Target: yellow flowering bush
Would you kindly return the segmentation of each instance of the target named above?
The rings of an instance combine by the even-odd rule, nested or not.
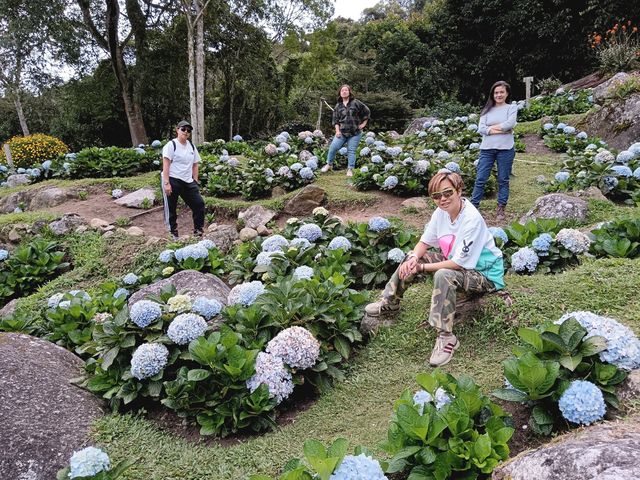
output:
[[[13,137],[6,142],[9,146],[11,151],[12,160],[16,168],[20,167],[27,168],[41,163],[47,160],[52,160],[58,157],[59,155],[68,153],[69,149],[62,141],[54,137],[43,134],[34,134],[27,136],[17,136]],[[2,158],[4,163],[6,163],[6,159],[3,148]]]

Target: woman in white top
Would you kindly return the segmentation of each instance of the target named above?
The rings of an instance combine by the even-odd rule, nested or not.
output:
[[[199,192],[199,169],[200,155],[190,139],[193,128],[188,121],[184,120],[179,122],[176,128],[176,138],[170,141],[164,146],[162,154],[163,158],[163,169],[162,173],[163,185],[163,191],[165,198],[165,220],[169,222],[171,235],[174,239],[178,239],[177,214],[177,206],[178,198],[182,198],[192,212],[194,231],[194,235],[198,237],[203,235],[205,211],[205,203]]]
[[[496,218],[500,221],[505,219],[505,209],[509,195],[509,181],[515,154],[513,130],[516,124],[517,116],[517,106],[508,104],[510,93],[510,85],[504,81],[498,81],[492,85],[488,100],[481,112],[478,131],[483,137],[481,145],[476,180],[471,198],[471,202],[477,209],[484,194],[484,187],[491,173],[494,163],[497,163],[498,191]]]

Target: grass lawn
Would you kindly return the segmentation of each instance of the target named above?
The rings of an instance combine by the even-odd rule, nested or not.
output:
[[[347,379],[322,396],[308,409],[298,414],[293,421],[273,432],[237,443],[204,441],[195,444],[170,432],[162,430],[142,415],[108,415],[95,424],[95,442],[103,446],[115,462],[131,456],[140,460],[124,477],[131,479],[241,479],[252,473],[276,474],[286,461],[301,454],[304,441],[309,438],[316,438],[326,443],[338,437],[346,437],[352,447],[362,444],[373,449],[384,439],[393,404],[404,388],[417,389],[413,379],[418,372],[430,370],[426,362],[433,344],[434,332],[416,327],[424,320],[429,304],[431,286],[427,283],[413,286],[403,300],[403,310],[394,326],[382,330],[358,354],[347,371]],[[579,267],[554,276],[507,276],[507,286],[514,300],[517,317],[514,324],[507,321],[503,306],[494,301],[481,318],[456,330],[463,346],[444,370],[455,375],[470,374],[486,393],[502,384],[501,361],[507,357],[516,339],[517,327],[555,320],[567,311],[589,310],[615,317],[640,334],[640,303],[636,289],[640,282],[640,260],[586,258]],[[515,162],[509,210],[518,216],[528,211],[544,189],[534,181],[536,175],[552,175],[561,163],[560,156],[519,154]],[[334,179],[343,179],[341,174],[320,176],[318,184],[328,190],[332,202],[368,202],[366,194],[335,186]],[[592,201],[589,221],[596,222],[611,218],[639,214],[639,209]],[[481,209],[495,209],[495,200],[486,200]]]

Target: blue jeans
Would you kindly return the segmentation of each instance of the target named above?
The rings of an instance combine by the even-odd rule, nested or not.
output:
[[[343,147],[345,143],[347,144],[348,156],[348,168],[351,169],[355,168],[356,160],[356,150],[362,136],[362,131],[361,131],[355,135],[348,137],[341,135],[340,137],[334,136],[328,151],[327,160],[327,164],[332,165],[336,154],[339,149]]]
[[[477,175],[471,199],[471,203],[478,208],[480,202],[484,195],[484,187],[491,173],[494,163],[497,163],[497,170],[498,190],[497,201],[498,205],[505,206],[507,203],[509,195],[509,182],[516,149],[512,148],[508,150],[492,149],[484,149],[480,150],[480,156],[477,169]]]

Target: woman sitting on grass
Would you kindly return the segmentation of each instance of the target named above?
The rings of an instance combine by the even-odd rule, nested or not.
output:
[[[456,307],[456,294],[458,290],[473,294],[496,291],[504,288],[502,252],[497,248],[484,220],[476,208],[466,199],[462,197],[463,182],[460,176],[447,170],[442,170],[431,179],[428,185],[429,196],[436,202],[437,206],[418,243],[399,266],[386,286],[379,301],[367,305],[365,310],[368,315],[374,316],[399,310],[399,302],[408,284],[420,273],[433,273],[434,281],[429,318],[429,323],[436,328],[438,335],[429,363],[433,366],[440,366],[449,362],[461,344],[452,332]],[[429,246],[439,248],[440,252],[428,252]]]

